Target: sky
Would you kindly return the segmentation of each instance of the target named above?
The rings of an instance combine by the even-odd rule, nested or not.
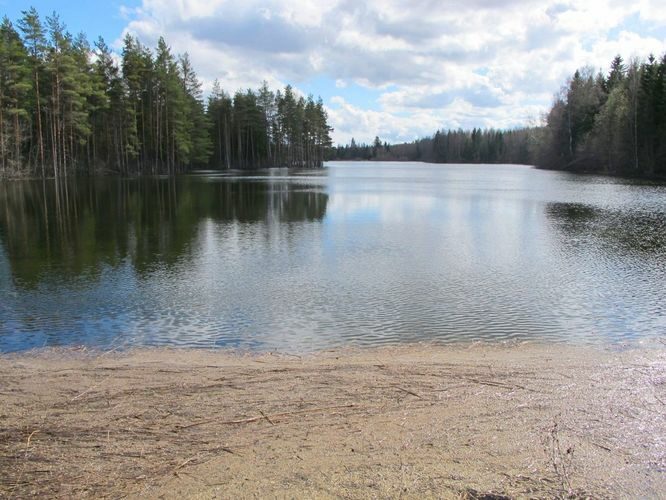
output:
[[[540,123],[558,91],[577,68],[588,66],[605,72],[616,53],[627,59],[666,53],[666,0],[372,0],[330,0],[317,2],[310,0],[112,0],[108,1],[0,0],[0,12],[15,21],[31,5],[44,17],[56,11],[72,33],[85,32],[92,41],[100,35],[119,52],[126,32],[138,36],[143,43],[153,47],[162,34],[175,53],[188,52],[207,91],[217,77],[226,92],[258,87],[265,79],[273,89],[291,83],[299,92],[324,98],[335,143],[369,142],[376,136],[393,144],[431,135],[438,129],[483,127],[510,128]]]

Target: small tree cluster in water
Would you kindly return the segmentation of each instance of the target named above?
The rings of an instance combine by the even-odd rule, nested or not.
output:
[[[101,38],[91,47],[83,34],[73,37],[55,13],[43,24],[33,7],[17,22],[18,30],[5,16],[0,27],[0,175],[39,175],[60,177],[77,172],[116,171],[124,174],[177,173],[193,166],[252,168],[267,166],[313,167],[322,166],[325,148],[330,147],[330,130],[322,101],[296,96],[291,86],[274,93],[264,84],[259,91],[239,91],[231,98],[216,85],[206,107],[203,98],[201,85],[187,55],[174,56],[162,37],[154,52],[129,35],[125,38],[120,65],[116,63],[110,50]]]
[[[533,164],[544,168],[600,172],[641,176],[666,175],[666,55],[659,61],[651,55],[646,62],[631,61],[627,66],[619,55],[615,58],[607,75],[595,73],[588,68],[576,72],[556,97],[543,126],[504,131],[474,129],[470,131],[461,130],[437,131],[434,136],[403,144],[389,145],[376,138],[372,145],[358,144],[352,139],[349,145],[333,148],[330,158],[344,160],[402,160],[444,163],[512,163]]]

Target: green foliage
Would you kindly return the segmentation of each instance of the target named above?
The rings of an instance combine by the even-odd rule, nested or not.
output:
[[[358,144],[353,138],[349,145],[336,147],[328,159],[349,160],[370,160],[374,159],[388,161],[395,160],[422,161],[438,163],[454,163],[458,164],[481,163],[505,163],[530,164],[533,156],[532,142],[539,129],[501,130],[490,129],[484,130],[475,128],[471,131],[457,130],[439,130],[432,136],[409,143],[389,145],[376,137],[372,145]]]
[[[608,75],[594,78],[588,69],[575,74],[549,113],[537,162],[542,167],[580,171],[600,171],[611,174],[642,176],[666,175],[666,108],[664,104],[665,88],[666,56],[659,61],[652,55],[645,61],[632,60],[627,66],[620,55],[612,61]]]
[[[27,63],[28,55],[17,32],[9,20],[5,16],[0,27],[0,153],[2,157],[0,161],[0,169],[5,174],[9,168],[20,168],[23,160],[24,145],[26,137],[25,131],[30,112],[26,108],[30,87],[30,73]]]
[[[0,175],[40,175],[60,177],[82,172],[112,171],[126,175],[167,173],[174,174],[195,166],[246,168],[283,165],[294,166],[321,166],[323,152],[331,143],[323,103],[297,97],[289,86],[283,93],[273,93],[265,83],[258,91],[238,91],[232,99],[216,85],[205,104],[201,85],[187,53],[176,57],[162,37],[153,52],[129,34],[124,38],[120,64],[101,37],[92,48],[83,33],[73,38],[55,12],[42,23],[36,9],[30,8],[18,22],[20,35],[6,17],[0,26]]]
[[[651,56],[644,62],[634,60],[626,64],[620,55],[613,59],[607,75],[595,73],[588,67],[576,72],[555,98],[551,108],[544,118],[544,126],[503,131],[474,129],[470,131],[438,131],[432,136],[409,143],[392,145],[381,150],[379,137],[371,145],[357,144],[353,138],[350,144],[333,148],[327,159],[354,160],[418,160],[443,163],[510,163],[533,164],[543,168],[600,172],[616,175],[647,176],[666,176],[666,54],[659,59]]]
[[[258,91],[248,90],[244,92],[239,91],[231,98],[221,90],[217,81],[208,102],[207,117],[212,126],[212,135],[213,154],[211,158],[211,167],[224,167],[253,168],[271,166],[298,167],[319,167],[323,164],[325,151],[331,146],[330,129],[321,99],[315,102],[312,96],[297,98],[291,86],[287,86],[284,91],[272,92],[265,82]]]

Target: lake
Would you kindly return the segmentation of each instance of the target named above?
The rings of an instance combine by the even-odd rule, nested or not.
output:
[[[434,165],[418,163],[329,163],[324,169],[308,171],[204,172],[173,178],[126,179],[110,178],[79,179],[57,185],[52,181],[20,181],[0,183],[0,351],[8,352],[46,346],[84,345],[105,348],[135,346],[231,347],[245,350],[301,352],[346,346],[374,346],[418,341],[451,342],[524,340],[594,344],[619,344],[656,338],[666,333],[666,185],[538,170],[523,166],[487,165]]]

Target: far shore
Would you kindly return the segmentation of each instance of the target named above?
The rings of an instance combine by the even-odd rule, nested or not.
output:
[[[509,345],[483,344],[445,346],[419,345],[384,348],[335,350],[301,356],[271,353],[249,355],[222,351],[147,348],[121,352],[91,352],[84,349],[41,350],[0,356],[0,497],[58,497],[243,498],[247,497],[368,498],[660,497],[666,495],[666,347],[616,349],[518,343]]]

